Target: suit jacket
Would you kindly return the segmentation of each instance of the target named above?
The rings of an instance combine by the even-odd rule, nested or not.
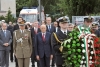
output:
[[[56,58],[56,64],[58,65],[62,65],[64,62],[64,58],[62,58],[62,52],[60,52],[59,48],[61,47],[61,43],[57,42],[57,41],[52,33],[51,39],[51,43],[55,52]],[[60,30],[57,32],[56,33],[57,37],[60,41],[64,41],[65,39],[70,38],[68,34],[71,32],[67,31],[67,35],[66,35]]]
[[[13,29],[14,31],[19,29],[19,25],[17,24],[16,24]]]
[[[55,32],[58,32],[60,30],[58,26],[57,31],[56,30],[56,26],[55,28]]]
[[[15,54],[17,58],[27,58],[31,57],[32,51],[32,45],[31,36],[31,32],[30,31],[25,29],[23,35],[20,30],[18,30],[14,31],[13,38],[13,49]],[[23,41],[22,40],[22,44],[19,40],[19,43],[18,41],[21,37]]]
[[[7,31],[8,29],[10,31],[12,36],[13,36],[13,26],[10,25],[7,27]]]
[[[31,31],[32,43],[33,48],[34,46],[35,38],[36,34],[33,27],[32,29],[31,27]],[[38,28],[37,33],[41,32],[40,31],[40,28]]]
[[[0,50],[10,50],[12,48],[10,46],[12,41],[12,37],[10,31],[6,30],[6,38],[3,31],[4,30],[0,30]],[[6,47],[5,48],[4,43],[8,43],[10,45]]]
[[[42,58],[43,58],[45,54],[46,57],[50,57],[50,56],[52,53],[51,38],[51,34],[48,32],[46,32],[45,39],[45,43],[42,38],[42,33],[40,32],[36,35],[35,42],[35,51],[36,55],[39,55],[41,59]]]
[[[100,31],[99,30],[95,30],[94,34],[98,37],[100,37]]]
[[[55,28],[52,24],[51,27],[50,31],[49,31],[48,26],[49,25],[46,26],[47,28],[47,32],[49,32],[52,34],[54,31],[55,33]]]

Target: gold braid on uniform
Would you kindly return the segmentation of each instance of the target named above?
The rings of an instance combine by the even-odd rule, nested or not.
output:
[[[55,38],[57,42],[62,43],[58,38],[56,34],[57,33],[53,33]]]
[[[56,34],[57,33],[53,33],[56,40],[58,42],[62,44],[62,43],[58,38]],[[60,46],[59,50],[60,50],[61,53],[63,49],[63,46]]]

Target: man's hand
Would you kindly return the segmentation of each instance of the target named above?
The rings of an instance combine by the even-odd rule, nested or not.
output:
[[[6,46],[10,45],[8,43],[4,43],[4,46],[8,47]]]
[[[37,54],[36,59],[39,60],[40,60],[40,58]]]
[[[53,56],[52,54],[50,57],[50,60],[52,60]]]
[[[6,46],[7,46],[5,42],[3,45]]]
[[[7,44],[6,42],[6,46],[9,46],[8,42]]]

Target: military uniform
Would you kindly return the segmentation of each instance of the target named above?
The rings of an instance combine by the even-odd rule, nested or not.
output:
[[[14,30],[13,39],[13,47],[14,53],[18,61],[18,63],[19,67],[29,67],[29,63],[32,52],[32,45],[31,36],[31,32],[28,30],[24,29],[22,33],[22,30],[20,29],[15,31]]]
[[[67,29],[66,32],[68,33],[65,34],[61,29],[57,32],[52,34],[51,39],[51,43],[55,52],[56,60],[56,66],[59,67],[63,67],[64,62],[64,58],[61,56],[63,55],[62,51],[63,49],[61,45],[61,42],[66,41],[64,40],[70,38],[68,34],[70,33]],[[63,23],[64,22],[65,24],[66,22],[63,21],[65,20],[61,18],[60,20],[62,21],[58,21]]]

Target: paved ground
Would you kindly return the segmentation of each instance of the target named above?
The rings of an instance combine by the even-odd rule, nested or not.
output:
[[[9,67],[15,67],[15,62],[10,62],[9,66],[10,65]],[[35,67],[37,67],[37,63],[35,63]],[[31,61],[30,63],[30,67],[31,67]]]

